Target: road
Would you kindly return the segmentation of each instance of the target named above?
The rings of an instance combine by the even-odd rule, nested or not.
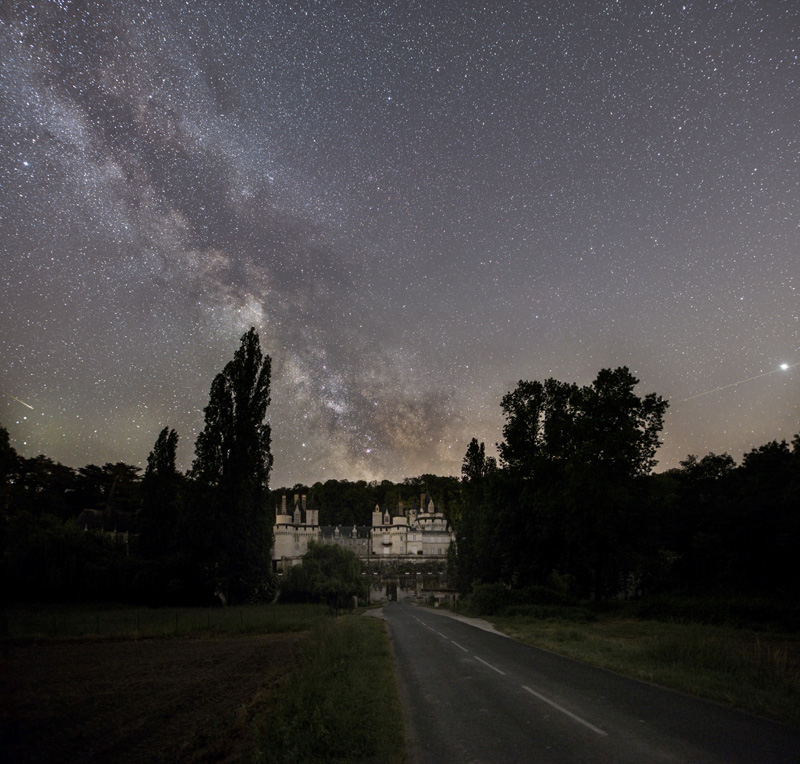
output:
[[[382,609],[391,635],[410,736],[410,759],[415,764],[509,764],[513,762],[567,764],[668,762],[692,764],[797,764],[800,760],[800,732],[765,720],[560,657],[415,605],[392,603]]]

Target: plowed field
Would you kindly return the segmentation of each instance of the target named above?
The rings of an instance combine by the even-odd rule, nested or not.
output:
[[[0,656],[0,762],[57,762],[61,764],[99,762],[126,764],[153,762],[225,762],[245,731],[244,716],[249,701],[261,689],[276,681],[297,656],[299,634],[213,639],[170,639],[126,641],[86,641],[2,646]]]

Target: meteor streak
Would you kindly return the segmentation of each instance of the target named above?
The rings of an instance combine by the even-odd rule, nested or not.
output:
[[[721,386],[694,395],[677,402],[682,403],[716,392],[724,390],[740,384],[783,371],[785,371],[800,365],[800,362],[792,364],[783,363],[776,369],[722,386]]]
[[[4,391],[3,390],[3,394],[4,394],[21,404],[32,410],[35,408],[16,397]]]

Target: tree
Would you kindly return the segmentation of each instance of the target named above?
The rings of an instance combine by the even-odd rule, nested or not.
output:
[[[570,575],[582,595],[592,593],[598,598],[619,590],[635,571],[635,551],[642,524],[636,480],[652,471],[667,402],[653,393],[640,398],[633,392],[638,381],[626,367],[601,370],[591,385],[582,387],[550,378],[542,382],[520,381],[515,389],[504,396],[500,403],[506,420],[503,429],[504,441],[498,445],[504,476],[494,489],[494,517],[503,537],[507,538],[501,577],[510,584],[543,584],[553,571]],[[482,458],[476,441],[465,456],[465,468],[471,476]]]
[[[8,493],[14,474],[18,471],[19,465],[19,458],[15,449],[11,446],[8,432],[5,427],[0,426],[0,498],[0,508],[4,510],[7,509],[8,501]]]
[[[496,460],[492,457],[487,457],[485,453],[485,445],[482,441],[480,444],[476,438],[472,438],[462,461],[462,466],[461,470],[463,483],[469,485],[479,485],[491,474],[496,470]]]
[[[346,607],[352,603],[354,597],[364,599],[368,596],[367,583],[363,575],[363,565],[360,559],[351,551],[337,545],[319,544],[311,541],[308,551],[303,557],[301,565],[294,566],[289,572],[286,580],[281,588],[281,599],[287,601],[321,601],[338,610]]]
[[[192,469],[193,476],[206,485],[247,487],[260,493],[267,489],[273,458],[271,454],[271,426],[265,421],[267,408],[270,404],[271,358],[262,354],[258,333],[252,327],[241,339],[241,343],[233,358],[215,378],[211,386],[209,403],[204,410],[205,425],[196,442],[196,456]]]
[[[543,383],[520,381],[516,389],[503,397],[501,404],[506,421],[503,428],[504,442],[498,445],[502,465],[522,478],[533,478],[535,470],[545,463],[593,465],[608,473],[630,477],[647,474],[652,470],[668,402],[652,393],[640,398],[632,391],[639,382],[626,367],[600,370],[592,385],[582,388],[550,378]]]
[[[165,427],[159,434],[153,449],[148,456],[145,478],[151,478],[155,477],[171,479],[177,474],[176,465],[177,448],[179,437],[175,430]]]
[[[142,482],[142,505],[138,514],[139,547],[143,558],[156,559],[176,552],[180,545],[179,518],[180,510],[179,506],[181,477],[176,468],[176,454],[179,437],[176,431],[165,427],[161,431],[147,460],[147,466]]]
[[[600,371],[591,386],[582,390],[580,397],[581,408],[578,456],[580,460],[600,467],[607,473],[622,478],[630,478],[649,474],[656,463],[655,454],[661,443],[659,439],[668,402],[653,392],[640,399],[633,391],[639,382],[625,366],[613,370],[605,369]]]
[[[539,382],[520,381],[516,389],[503,397],[501,405],[506,421],[503,428],[504,442],[497,444],[502,465],[512,473],[521,478],[532,478],[537,462],[544,460],[564,460],[573,455],[577,447],[576,438],[578,434],[575,424],[580,409],[582,392],[576,385],[566,383],[550,378],[543,383]]]
[[[48,514],[56,515],[63,520],[76,517],[82,507],[76,504],[76,476],[73,470],[41,454],[32,458],[18,457],[14,488],[16,509],[30,512],[36,516]]]
[[[262,353],[257,332],[252,327],[242,338],[234,357],[213,380],[206,409],[204,429],[197,438],[191,475],[200,489],[197,504],[196,537],[208,583],[226,599],[240,600],[249,597],[268,579],[272,532],[267,505],[269,476],[273,461],[271,450],[271,429],[265,415],[270,402],[271,357]]]

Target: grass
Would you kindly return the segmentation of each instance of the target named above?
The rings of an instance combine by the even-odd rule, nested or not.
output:
[[[247,760],[256,763],[278,761],[288,764],[324,764],[328,762],[381,762],[387,764],[403,764],[406,755],[403,717],[393,667],[392,650],[383,624],[377,619],[354,616],[345,616],[319,624],[313,629],[304,646],[300,663],[275,687],[264,696],[255,700],[253,712],[255,729],[252,754]]]
[[[499,629],[519,640],[581,661],[716,701],[800,727],[800,638],[795,634],[764,633],[709,624],[660,622],[600,615],[595,621],[578,624],[561,618],[541,619],[523,615],[486,617]]]
[[[299,658],[274,685],[266,685],[231,717],[221,716],[218,724],[205,730],[198,744],[199,762],[212,759],[250,763],[281,761],[290,764],[340,762],[380,762],[384,764],[402,764],[406,758],[404,718],[397,688],[391,646],[382,620],[351,615],[334,618],[324,605],[267,605],[221,608],[168,608],[158,609],[81,605],[28,605],[5,609],[0,615],[0,637],[3,641],[32,642],[63,640],[230,637],[239,635],[301,632]]]
[[[327,607],[320,605],[257,605],[222,608],[154,608],[101,605],[58,605],[49,606],[41,605],[29,605],[6,608],[0,615],[0,640],[35,641],[51,639],[96,638],[130,639],[135,638],[213,636],[230,636],[252,634],[264,634],[307,630],[327,614]]]

